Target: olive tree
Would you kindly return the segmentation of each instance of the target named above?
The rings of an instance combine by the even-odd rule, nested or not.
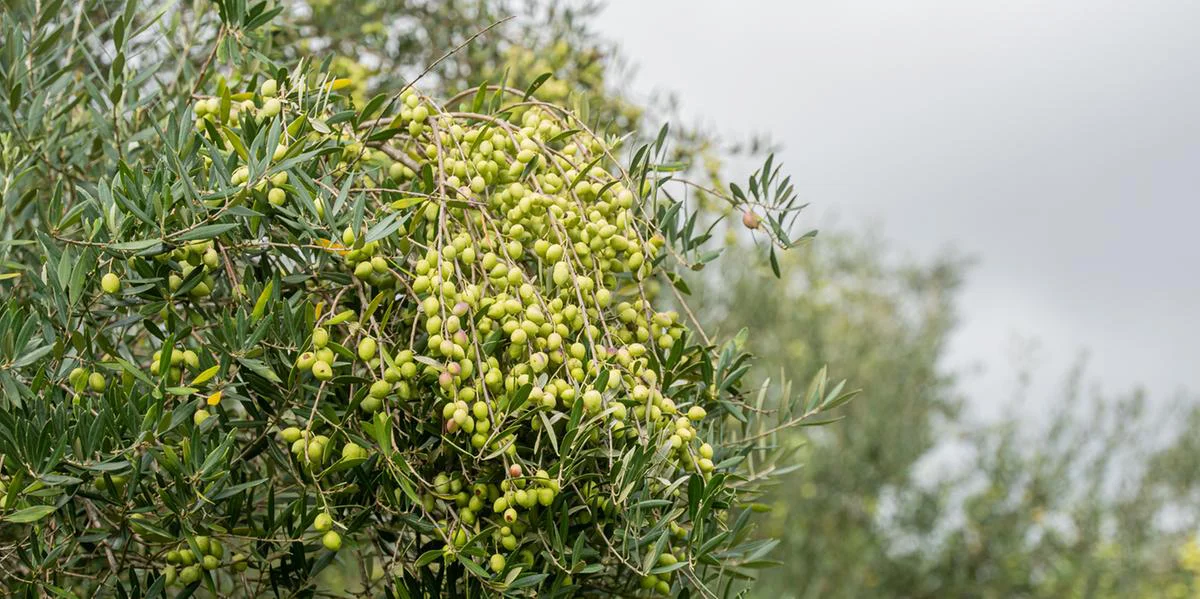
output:
[[[945,350],[955,326],[959,286],[966,275],[966,260],[953,254],[922,262],[899,260],[868,233],[824,232],[820,243],[784,256],[789,283],[769,294],[755,293],[774,276],[740,251],[721,261],[716,275],[696,277],[706,300],[700,318],[730,328],[776,326],[789,334],[753,337],[747,345],[761,357],[755,378],[785,372],[799,377],[825,363],[863,388],[862,397],[829,416],[846,418],[838,425],[790,434],[782,441],[796,449],[801,466],[763,500],[774,506],[758,534],[781,539],[774,555],[783,564],[764,573],[749,593],[755,597],[1190,597],[1196,593],[1200,562],[1196,531],[1195,436],[1188,434],[1200,420],[1194,398],[1183,395],[1176,402],[1148,401],[1144,393],[1090,393],[1084,368],[1069,371],[1062,386],[1045,395],[1027,383],[1056,374],[1039,369],[1012,372],[1018,384],[998,420],[978,422],[962,406],[976,389],[944,365]]]
[[[393,596],[730,594],[764,565],[775,542],[752,536],[755,502],[782,465],[779,436],[853,396],[821,374],[795,396],[743,384],[750,365],[745,333],[716,339],[688,306],[681,271],[700,270],[720,255],[692,205],[671,191],[681,167],[669,157],[667,129],[639,144],[628,119],[599,130],[583,105],[546,101],[540,92],[565,100],[571,83],[538,76],[520,87],[503,75],[457,92],[423,82],[442,62],[487,37],[493,23],[456,42],[411,78],[339,72],[334,47],[303,23],[314,14],[269,2],[16,2],[2,16],[0,63],[0,264],[0,390],[0,565],[6,594],[82,596],[387,594]],[[775,246],[787,247],[795,195],[770,158],[748,185],[707,192],[766,227]],[[333,565],[361,570],[353,589],[322,587],[320,576]]]

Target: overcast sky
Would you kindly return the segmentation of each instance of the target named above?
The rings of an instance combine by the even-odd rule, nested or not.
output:
[[[1200,388],[1200,252],[1195,233],[1200,204],[1200,2],[1180,0],[893,1],[739,0],[611,0],[597,25],[638,67],[635,94],[657,89],[677,92],[687,113],[730,135],[766,132],[786,147],[782,156],[818,223],[878,223],[896,251],[923,257],[950,246],[979,257],[961,301],[964,320],[948,362],[955,367],[983,362],[987,371],[972,378],[970,394],[987,401],[1010,393],[1013,338],[1037,338],[1043,377],[1056,379],[1081,351],[1088,350],[1091,377],[1113,391],[1141,382],[1158,398]]]

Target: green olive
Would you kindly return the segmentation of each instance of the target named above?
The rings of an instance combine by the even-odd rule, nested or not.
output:
[[[500,573],[505,569],[506,563],[505,557],[502,555],[497,553],[492,555],[489,559],[489,566],[493,572]]]
[[[332,368],[328,362],[318,360],[313,363],[311,369],[312,373],[316,379],[323,381],[330,380],[333,376]]]
[[[335,531],[330,530],[323,535],[322,540],[323,546],[330,551],[334,552],[339,551],[342,545],[342,537]]]
[[[199,409],[194,412],[193,417],[193,423],[198,427],[212,415],[206,410],[202,409]]]
[[[323,532],[331,529],[333,524],[332,518],[328,513],[322,512],[315,517],[313,524],[314,531]]]
[[[101,280],[101,286],[103,291],[108,294],[111,295],[117,294],[121,289],[122,283],[120,279],[116,274],[109,272],[104,275]]]
[[[201,567],[194,565],[182,569],[179,574],[179,581],[185,585],[190,585],[199,581],[202,573]]]
[[[107,382],[103,374],[96,372],[91,372],[87,378],[88,386],[92,391],[99,393],[104,391],[107,387]]]

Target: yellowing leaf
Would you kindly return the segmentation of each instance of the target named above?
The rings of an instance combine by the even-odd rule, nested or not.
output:
[[[215,365],[202,372],[193,379],[192,384],[197,385],[203,384],[213,378],[219,370],[220,366],[219,365]]]
[[[261,319],[265,312],[269,300],[273,290],[273,280],[267,283],[257,300],[252,312],[251,318],[252,322],[256,322]]]
[[[339,242],[325,239],[317,239],[315,244],[344,256],[351,250]]]
[[[411,207],[419,204],[425,200],[425,198],[413,196],[394,201],[390,205],[392,208],[397,210]]]
[[[211,395],[207,398],[206,403],[210,406],[215,406],[219,404],[222,396],[222,391],[217,391]]]

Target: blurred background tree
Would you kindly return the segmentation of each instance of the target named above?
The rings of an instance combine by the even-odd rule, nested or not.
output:
[[[783,260],[790,283],[776,294],[759,292],[771,273],[735,252],[717,275],[701,278],[697,294],[710,299],[705,317],[734,329],[746,326],[781,331],[750,342],[765,368],[759,375],[794,374],[823,363],[865,390],[861,399],[840,409],[850,426],[833,426],[795,436],[801,467],[778,488],[766,533],[784,538],[775,555],[781,566],[764,572],[751,595],[763,597],[1193,597],[1197,591],[1195,440],[1178,432],[1192,430],[1200,412],[1180,400],[1165,413],[1148,411],[1140,391],[1116,396],[1085,392],[1086,374],[1082,366],[1067,374],[1063,389],[1048,408],[1032,391],[1031,378],[1045,373],[1016,371],[1016,391],[1004,418],[980,423],[971,417],[961,380],[942,366],[943,354],[955,324],[955,299],[970,262],[952,254],[925,263],[897,262],[873,235],[833,234]],[[1171,414],[1187,424],[1178,428],[1163,423]]]

